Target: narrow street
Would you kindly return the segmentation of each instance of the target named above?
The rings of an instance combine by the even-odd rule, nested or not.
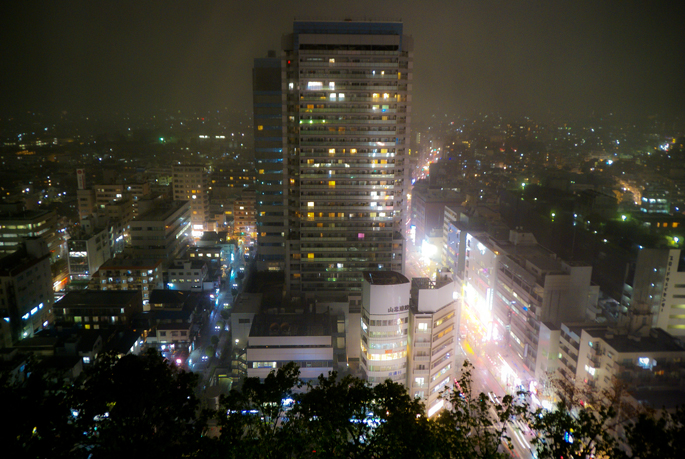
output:
[[[218,294],[207,292],[210,307],[205,313],[202,327],[195,342],[195,346],[188,359],[188,369],[199,375],[198,390],[203,392],[210,386],[211,380],[217,368],[230,368],[232,344],[230,340],[231,335],[230,326],[230,314],[235,298],[231,291],[235,288],[239,294],[246,280],[248,270],[244,256],[242,245],[238,252],[234,255],[233,260],[227,263],[230,267],[230,276],[222,278],[221,287]],[[208,346],[214,349],[214,355],[207,355]],[[240,280],[240,276],[246,276]]]

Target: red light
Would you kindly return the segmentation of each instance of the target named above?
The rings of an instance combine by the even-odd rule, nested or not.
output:
[[[288,59],[287,64],[291,64],[291,61],[289,60]]]

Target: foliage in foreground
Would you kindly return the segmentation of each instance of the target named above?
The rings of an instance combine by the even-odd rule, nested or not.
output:
[[[387,381],[374,387],[355,377],[322,376],[314,383],[301,381],[298,367],[290,363],[262,380],[247,377],[241,389],[222,396],[219,411],[211,413],[201,409],[195,393],[197,377],[168,364],[154,351],[139,357],[103,355],[72,385],[66,385],[54,376],[34,371],[22,385],[11,384],[7,379],[0,379],[0,394],[12,424],[0,430],[7,457],[94,458],[126,457],[281,458],[426,458],[449,459],[473,458],[496,459],[509,457],[511,419],[522,419],[537,431],[535,443],[540,458],[616,457],[621,459],[676,458],[685,448],[685,409],[658,417],[644,413],[623,423],[621,432],[629,449],[619,449],[615,439],[617,418],[612,407],[588,409],[559,403],[556,410],[531,412],[519,397],[505,396],[500,403],[493,403],[487,395],[472,391],[471,364],[465,363],[457,391],[445,391],[442,396],[446,409],[429,421],[422,403],[410,397],[403,385]],[[221,434],[213,438],[206,435],[208,422],[217,424]]]

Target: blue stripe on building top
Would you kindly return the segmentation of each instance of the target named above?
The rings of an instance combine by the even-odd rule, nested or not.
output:
[[[337,22],[333,21],[329,22],[309,21],[295,21],[293,27],[293,32],[296,34],[302,33],[307,34],[355,34],[378,35],[402,35],[403,29],[403,23],[399,22],[365,22],[343,21]]]

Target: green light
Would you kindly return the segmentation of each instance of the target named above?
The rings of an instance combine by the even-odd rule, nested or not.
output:
[[[164,142],[164,138],[162,137],[159,138],[160,142]]]
[[[622,221],[626,221],[627,217],[626,215],[622,215],[622,217],[621,215]]]
[[[677,244],[679,243],[679,237],[673,237],[674,243]]]

